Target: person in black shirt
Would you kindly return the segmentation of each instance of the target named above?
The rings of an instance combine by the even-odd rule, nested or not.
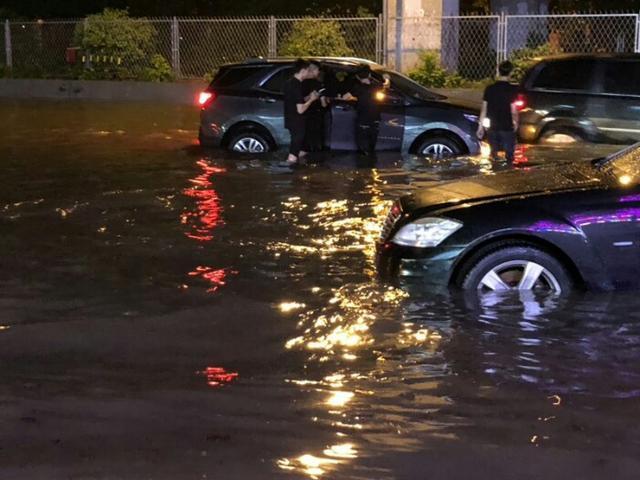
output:
[[[325,94],[321,94],[320,99],[312,104],[307,111],[306,118],[307,129],[306,127],[305,147],[310,151],[320,151],[324,148],[325,120],[326,112],[329,102],[328,98]],[[315,67],[318,74],[315,78],[308,79],[303,82],[303,92],[306,98],[312,91],[322,92],[326,91],[323,84],[323,73],[318,62],[310,60],[310,64]]]
[[[380,110],[380,102],[377,97],[380,93],[380,86],[375,84],[370,67],[366,67],[356,72],[356,81],[350,91],[342,98],[346,100],[357,100],[356,110],[357,114],[356,125],[356,143],[360,152],[366,155],[374,155],[379,129],[379,124],[381,115]]]
[[[289,154],[287,160],[288,164],[293,164],[297,163],[300,157],[305,155],[306,118],[308,110],[312,104],[318,100],[320,96],[318,92],[314,90],[305,96],[303,86],[303,82],[308,79],[311,79],[317,76],[317,67],[304,60],[298,59],[294,65],[294,74],[292,78],[286,81],[283,89],[284,97],[284,115],[285,127],[290,131],[291,139]]]
[[[518,93],[518,87],[509,82],[513,66],[511,62],[505,61],[499,65],[499,76],[496,82],[486,88],[483,98],[483,102],[479,120],[478,137],[483,138],[486,130],[491,149],[491,158],[496,159],[499,151],[504,151],[508,162],[512,163],[514,159],[516,139],[516,132],[518,124],[518,112],[515,104]]]

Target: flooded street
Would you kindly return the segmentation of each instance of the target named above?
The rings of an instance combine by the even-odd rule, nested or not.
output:
[[[640,297],[635,293],[577,293],[568,298],[509,298],[492,306],[424,280],[387,285],[376,280],[373,247],[390,202],[399,195],[440,181],[510,168],[478,158],[436,161],[386,154],[367,164],[354,155],[321,155],[316,162],[292,171],[279,165],[283,152],[262,159],[236,157],[221,151],[203,151],[196,146],[197,112],[188,107],[86,103],[0,103],[2,186],[0,193],[0,479],[229,479],[312,478],[343,479],[629,479],[638,477],[640,442]],[[520,151],[516,169],[543,168],[552,162],[588,160],[616,149],[605,146],[567,150],[537,147]]]

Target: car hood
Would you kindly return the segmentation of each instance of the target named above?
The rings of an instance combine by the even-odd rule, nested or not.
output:
[[[405,197],[401,200],[403,211],[408,212],[425,209],[434,210],[461,203],[476,202],[508,198],[513,196],[536,195],[566,190],[572,190],[606,185],[606,180],[602,173],[595,168],[587,161],[582,164],[564,164],[556,167],[542,168],[527,171],[523,170],[515,170],[503,172],[493,175],[484,175],[456,181],[450,181],[436,184],[432,187],[421,190]]]

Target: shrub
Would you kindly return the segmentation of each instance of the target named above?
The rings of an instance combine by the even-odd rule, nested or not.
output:
[[[520,81],[524,76],[527,70],[530,68],[542,58],[553,54],[554,52],[549,43],[545,43],[536,47],[530,48],[523,48],[512,52],[510,56],[510,61],[514,64],[514,69],[512,75],[513,80]]]
[[[106,8],[102,13],[88,16],[85,22],[78,25],[75,32],[75,41],[90,58],[89,65],[81,71],[79,77],[85,79],[166,81],[172,78],[171,68],[165,58],[160,55],[154,54],[157,32],[154,26],[147,22],[130,18],[126,10],[122,10]]]
[[[348,47],[339,22],[329,20],[309,19],[300,20],[295,22],[291,31],[284,41],[279,53],[284,56],[298,57],[311,56],[348,56],[353,55],[353,51]]]
[[[458,75],[449,72],[441,66],[439,56],[436,52],[426,51],[420,54],[420,64],[407,74],[410,78],[426,87],[439,88],[453,88],[462,87],[465,82],[463,78]]]

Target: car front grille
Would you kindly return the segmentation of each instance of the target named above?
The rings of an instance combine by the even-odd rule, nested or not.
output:
[[[389,240],[388,238],[396,223],[400,218],[402,214],[402,210],[399,201],[396,201],[392,206],[383,224],[380,239],[381,242],[385,242]]]

